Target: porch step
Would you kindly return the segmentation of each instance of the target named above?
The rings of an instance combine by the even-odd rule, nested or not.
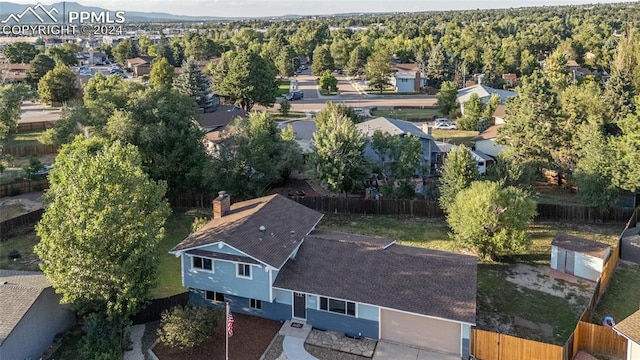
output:
[[[290,336],[303,339],[307,338],[312,329],[312,326],[305,323],[299,321],[295,321],[287,320],[283,325],[279,332],[279,335]],[[302,327],[296,327],[291,325],[295,323],[296,324],[302,324]]]

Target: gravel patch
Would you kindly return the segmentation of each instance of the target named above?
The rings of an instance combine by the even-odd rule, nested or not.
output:
[[[144,354],[151,347],[157,338],[157,330],[160,324],[160,320],[146,323],[145,331],[142,338],[142,347]]]
[[[284,335],[277,335],[269,348],[265,352],[263,360],[286,360],[286,357],[283,353],[283,347]]]
[[[307,352],[321,360],[365,360],[370,358],[348,353],[338,351],[312,345],[306,344],[305,342],[304,346]]]

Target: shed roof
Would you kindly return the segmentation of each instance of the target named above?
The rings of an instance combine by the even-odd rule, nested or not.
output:
[[[609,246],[599,242],[578,237],[559,232],[554,238],[551,245],[561,248],[585,254],[602,259],[606,257],[610,248]]]
[[[49,288],[51,285],[42,272],[22,271],[0,270],[0,299],[2,299],[2,311],[0,311],[0,345],[5,341],[14,328],[20,321],[38,298],[44,289]]]

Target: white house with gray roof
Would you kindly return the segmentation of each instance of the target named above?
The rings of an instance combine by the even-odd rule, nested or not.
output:
[[[484,85],[479,84],[472,86],[468,87],[458,90],[457,101],[460,106],[461,113],[464,114],[464,103],[470,100],[473,94],[476,94],[485,104],[488,103],[492,95],[499,95],[501,104],[506,104],[507,99],[512,97],[517,96],[517,93],[512,91],[497,89]]]
[[[0,314],[0,360],[38,359],[51,344],[56,334],[63,332],[75,322],[75,314],[60,305],[60,295],[56,294],[43,273],[39,272],[0,270],[0,296],[2,307]]]

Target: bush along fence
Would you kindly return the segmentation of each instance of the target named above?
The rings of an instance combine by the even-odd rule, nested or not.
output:
[[[581,349],[591,354],[617,358],[626,358],[627,352],[627,340],[616,333],[613,329],[589,322],[598,303],[608,287],[619,260],[622,237],[621,235],[616,246],[604,267],[589,303],[583,312],[572,334],[563,346],[535,341],[478,329],[472,329],[471,354],[478,359],[487,360],[516,360],[520,359],[543,360],[572,360]],[[640,208],[636,208],[632,213],[625,227],[625,231],[630,227],[634,226],[638,219]]]
[[[184,292],[169,297],[151,300],[150,304],[133,317],[132,320],[133,324],[140,324],[160,320],[162,312],[165,310],[169,310],[175,306],[182,305],[187,305],[189,297],[188,292]]]
[[[45,209],[39,209],[29,213],[16,217],[0,222],[0,242],[22,233],[32,231],[35,224],[41,219]]]
[[[425,200],[397,199],[391,199],[371,200],[360,198],[330,197],[290,197],[295,201],[312,209],[325,213],[388,215],[398,215],[437,218],[444,218],[444,214],[440,208],[438,202]],[[617,208],[603,209],[581,205],[538,204],[536,221],[568,221],[586,223],[627,223],[634,210],[633,208]],[[214,196],[205,194],[181,194],[170,200],[173,206],[179,208],[211,208]]]

